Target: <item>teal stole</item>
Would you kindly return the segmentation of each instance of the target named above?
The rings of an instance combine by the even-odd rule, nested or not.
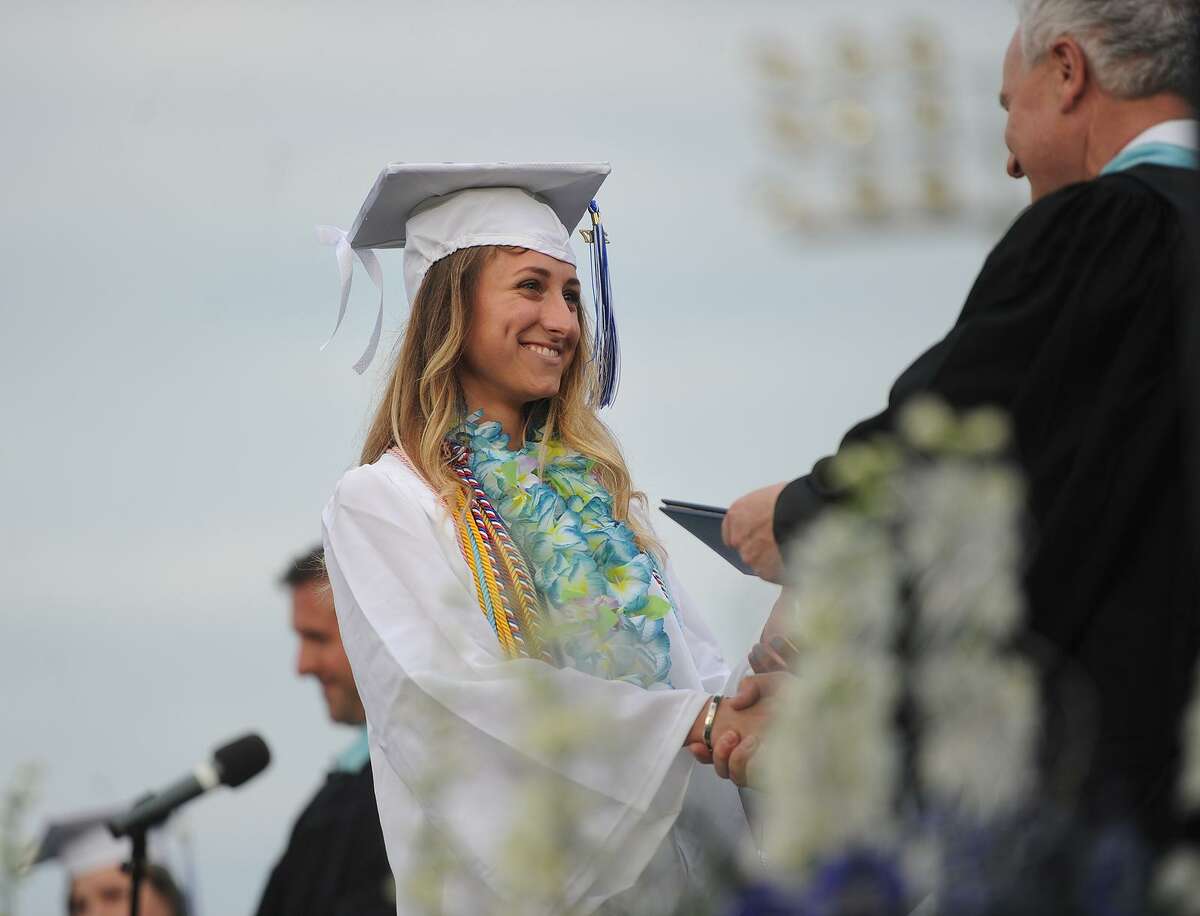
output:
[[[1150,164],[1163,166],[1194,169],[1200,166],[1200,155],[1196,150],[1174,144],[1155,142],[1136,146],[1119,154],[1102,169],[1101,176],[1127,170],[1140,165]]]

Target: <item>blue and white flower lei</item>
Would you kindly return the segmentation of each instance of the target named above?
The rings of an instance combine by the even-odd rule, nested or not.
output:
[[[547,632],[566,666],[604,679],[629,681],[649,689],[670,687],[670,642],[662,620],[674,610],[660,583],[654,558],[639,548],[630,526],[613,517],[612,497],[594,473],[594,460],[565,448],[555,439],[546,444],[544,464],[539,468],[541,430],[518,452],[508,448],[508,438],[497,421],[479,422],[483,412],[475,412],[450,434],[451,439],[467,447],[471,469],[525,558],[547,611]]]

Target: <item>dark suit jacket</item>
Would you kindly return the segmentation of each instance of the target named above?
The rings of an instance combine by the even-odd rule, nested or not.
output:
[[[370,763],[356,773],[334,772],[302,812],[293,829],[286,850],[272,872],[258,908],[257,916],[395,916],[395,888],[386,853],[376,805]]]

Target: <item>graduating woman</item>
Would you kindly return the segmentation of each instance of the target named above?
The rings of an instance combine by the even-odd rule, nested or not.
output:
[[[381,282],[371,247],[403,247],[411,317],[357,468],[344,475],[324,513],[325,551],[341,628],[367,714],[375,785],[388,852],[398,884],[398,912],[487,913],[663,912],[704,884],[713,844],[736,842],[746,825],[735,790],[688,754],[727,731],[755,726],[764,709],[719,704],[729,673],[706,626],[689,605],[649,527],[619,449],[595,411],[614,393],[616,353],[607,282],[606,239],[592,197],[609,171],[607,165],[472,166],[392,165],[381,175],[350,233],[325,230],[342,263],[344,312],[353,255]],[[598,328],[588,328],[569,232],[590,207]],[[553,801],[545,826],[530,807],[530,788]],[[545,868],[544,887],[527,876]],[[546,728],[570,732],[547,741]]]

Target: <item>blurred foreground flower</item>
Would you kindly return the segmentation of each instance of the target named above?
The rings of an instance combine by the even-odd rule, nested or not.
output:
[[[24,835],[24,820],[38,797],[43,771],[41,765],[30,763],[18,767],[5,788],[0,805],[0,916],[17,916],[17,889],[27,873],[33,846],[32,841]]]
[[[894,831],[893,812],[899,765],[898,743],[893,721],[898,686],[894,662],[884,654],[848,650],[819,652],[806,660],[802,671],[780,695],[773,730],[763,749],[763,787],[770,799],[763,816],[763,851],[771,873],[782,879],[808,878],[819,861],[851,848],[890,842]]]
[[[1169,855],[1160,865],[1156,875],[1153,893],[1155,902],[1166,911],[1181,916],[1200,916],[1200,851],[1193,847],[1181,847]]]
[[[900,435],[849,445],[833,461],[833,475],[845,497],[810,525],[795,544],[788,568],[795,594],[789,636],[802,651],[796,675],[783,690],[758,774],[766,797],[762,849],[769,873],[786,893],[777,900],[761,895],[743,900],[737,913],[795,905],[797,913],[885,914],[905,911],[948,881],[945,847],[1014,814],[1033,794],[1040,707],[1037,670],[1009,648],[1025,613],[1020,588],[1022,482],[1002,457],[1010,436],[1004,417],[989,409],[959,417],[942,403],[923,398],[900,412]],[[851,873],[872,878],[858,892],[834,879]],[[984,885],[994,875],[982,873],[966,878]],[[854,860],[858,870],[831,869]]]
[[[1196,685],[1193,700],[1186,714],[1183,731],[1184,756],[1185,764],[1181,775],[1179,791],[1180,800],[1185,810],[1192,812],[1200,810],[1200,671],[1197,672]]]
[[[1015,808],[1030,797],[1036,777],[1034,768],[1039,710],[1035,672],[1028,663],[1016,658],[998,658],[989,653],[958,653],[924,659],[916,674],[915,690],[922,716],[918,771],[922,787],[942,806],[958,808],[979,823]]]

